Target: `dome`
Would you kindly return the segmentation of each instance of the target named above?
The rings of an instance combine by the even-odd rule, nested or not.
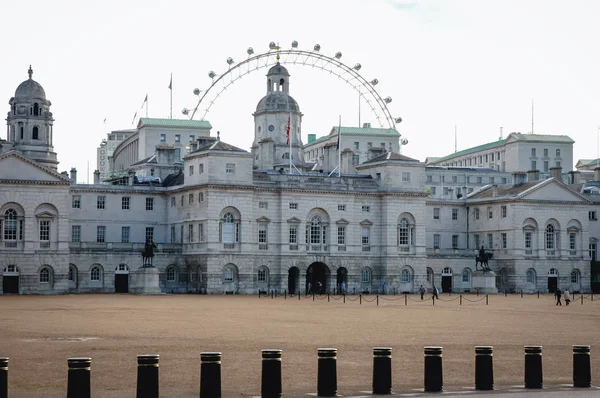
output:
[[[287,69],[278,62],[277,64],[270,68],[267,74],[267,76],[272,75],[279,75],[290,76],[290,75]]]
[[[272,111],[293,112],[300,112],[299,107],[297,102],[289,95],[284,92],[278,91],[276,92],[272,92],[267,95],[260,100],[256,108],[256,112]]]
[[[32,79],[33,71],[30,66],[28,73],[29,73],[29,79],[21,83],[17,88],[15,94],[15,99],[23,99],[36,98],[46,100],[45,92],[42,86],[37,82]]]

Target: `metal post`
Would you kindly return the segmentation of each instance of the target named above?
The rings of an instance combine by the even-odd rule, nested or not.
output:
[[[0,398],[8,398],[8,367],[9,357],[1,357],[0,360]]]
[[[435,295],[432,295],[432,300],[434,307],[435,305]]]
[[[91,393],[90,375],[91,371],[91,358],[68,358],[68,375],[67,398],[91,398]]]
[[[317,396],[336,396],[337,390],[337,372],[336,368],[337,350],[336,348],[318,348],[318,369],[317,392]]]
[[[542,346],[524,346],[525,354],[525,388],[534,389],[539,389],[543,388],[542,354]]]
[[[478,390],[493,390],[494,379],[493,376],[493,346],[475,346],[475,388]]]
[[[137,358],[138,365],[137,376],[137,398],[159,398],[159,355],[153,354],[151,355],[138,355]]]
[[[521,298],[523,298],[523,290],[521,290]]]
[[[274,296],[274,292],[272,289],[271,293],[271,297],[273,300]]]
[[[328,302],[330,302],[330,296],[329,291],[327,295]]]
[[[261,389],[261,397],[270,398],[278,398],[282,396],[282,368],[281,364],[282,350],[278,349],[262,349],[262,366]]]
[[[362,304],[362,294],[360,294],[359,297],[359,304]]]
[[[315,301],[315,294],[313,290],[313,301]]]
[[[200,398],[221,398],[221,352],[203,352],[201,355],[201,364],[200,387]]]
[[[284,299],[287,299],[287,290],[288,289],[284,290]]]
[[[377,295],[376,298],[376,304],[378,307],[379,303],[379,295]]]
[[[346,296],[344,292],[343,297],[343,303],[347,302],[346,301]]]
[[[588,388],[591,387],[591,377],[590,354],[590,345],[573,345],[573,386],[576,387]]]
[[[581,305],[583,305],[584,298],[582,293],[580,296],[581,300]]]
[[[539,300],[540,294],[539,289],[537,292],[537,297]]]
[[[301,298],[301,294],[299,290],[297,296],[298,294],[298,299],[300,302]]]
[[[405,303],[405,306],[407,306],[407,296],[405,293],[404,297],[405,301],[404,299]]]
[[[442,347],[424,347],[424,388],[425,392],[438,392],[443,390],[443,381],[442,358]]]
[[[459,305],[462,305],[462,293],[459,297]]]
[[[490,295],[486,294],[486,305],[490,304],[489,303],[489,296]]]
[[[392,390],[392,369],[391,358],[392,348],[386,347],[375,347],[373,350],[373,369],[372,392],[374,394],[391,394]]]

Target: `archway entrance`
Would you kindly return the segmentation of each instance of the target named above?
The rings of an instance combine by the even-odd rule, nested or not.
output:
[[[14,265],[8,265],[3,272],[3,294],[19,294],[19,288],[20,276],[18,268]]]
[[[347,289],[347,285],[348,273],[347,269],[345,267],[341,267],[337,269],[337,273],[336,290],[339,295],[340,294],[344,293]]]
[[[330,275],[330,270],[325,264],[320,262],[317,262],[310,265],[307,270],[306,279],[306,289],[307,293],[313,292],[316,293],[325,293],[327,290],[327,281]]]
[[[128,293],[129,277],[129,267],[125,264],[121,264],[115,268],[115,293]]]
[[[299,269],[296,267],[291,267],[288,271],[288,290],[289,294],[294,294],[299,293],[301,292],[297,291],[299,286]]]
[[[446,293],[447,292],[451,292],[452,290],[452,286],[453,272],[451,268],[447,267],[442,270],[442,277],[441,284],[442,292]]]
[[[553,268],[549,270],[547,285],[549,293],[555,293],[557,289],[558,285],[558,271],[554,268]]]

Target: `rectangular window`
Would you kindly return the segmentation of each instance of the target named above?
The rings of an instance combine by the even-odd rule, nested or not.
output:
[[[175,207],[176,205],[176,199],[175,197],[171,197],[170,200],[171,207]]]
[[[180,143],[181,139],[180,141],[180,136],[181,135],[177,134],[175,136],[175,143]]]
[[[556,167],[561,167],[561,162],[560,161],[556,161]]]
[[[432,175],[427,175],[426,180],[427,183],[431,183],[432,181]]]
[[[534,157],[536,156],[536,148],[531,148],[531,156]]]
[[[203,174],[204,170],[204,166],[202,162],[201,164],[200,162],[198,170],[199,174]]]
[[[261,201],[260,203],[259,201],[259,208],[262,209],[268,209],[268,202]]]
[[[482,164],[483,162],[482,155],[480,155],[479,158],[479,164]]]
[[[597,215],[596,211],[589,211],[588,214],[589,216],[589,220],[596,221],[597,219]]]
[[[194,167],[195,166],[191,165],[189,167],[189,176],[192,176],[194,173]]]
[[[457,176],[452,176],[452,183],[457,183],[458,179]]]
[[[531,170],[537,170],[537,164],[535,160],[532,160],[531,163]]]
[[[105,242],[106,232],[106,226],[97,226],[97,243],[103,243]]]
[[[367,145],[368,149],[372,148],[372,142],[367,142]]]
[[[507,234],[505,233],[501,233],[501,239],[502,249],[506,249],[507,247]]]
[[[166,141],[166,134],[160,134],[160,141],[161,143],[165,143]]]
[[[459,235],[452,235],[452,248],[454,249],[458,249],[458,247]]]
[[[346,227],[344,226],[339,226],[337,229],[337,244],[340,245],[345,245],[345,237]]]
[[[487,164],[488,160],[488,156],[486,153],[485,157],[485,161]]]
[[[495,180],[495,178],[493,177],[489,177],[489,182],[490,184],[494,184]]]
[[[440,208],[433,208],[433,219],[435,220],[439,220],[440,218]]]
[[[597,257],[597,247],[596,243],[590,243],[588,247],[589,251],[589,256],[592,261],[596,261]]]
[[[79,225],[74,225],[72,226],[71,235],[71,242],[80,242],[81,240],[81,226]]]
[[[151,211],[154,210],[154,198],[146,198],[146,209],[147,211]]]
[[[479,220],[480,216],[480,213],[479,208],[475,208],[474,211],[474,215],[476,220]]]
[[[290,225],[289,228],[289,244],[297,244],[298,242],[297,225]]]
[[[258,243],[263,243],[263,244],[267,243],[267,224],[261,223],[258,227]]]
[[[171,239],[171,243],[175,243],[177,242],[176,231],[175,226],[171,226],[171,235],[170,233]]]
[[[487,234],[488,244],[488,249],[493,249],[493,234]]]
[[[290,203],[289,204],[289,209],[294,210],[298,209],[298,203],[292,202]]]
[[[501,206],[501,218],[506,218],[507,216],[507,206]]]
[[[502,177],[501,182],[502,184],[506,184],[507,183],[507,179],[506,177]]]
[[[482,182],[482,177],[477,177],[477,179],[476,180],[478,184],[481,184]]]
[[[102,195],[98,195],[100,196],[97,196],[97,209],[105,209],[105,206],[106,196]]]
[[[545,148],[544,147],[543,152],[544,157],[547,157],[548,155],[548,150],[549,149]]]
[[[364,227],[361,227],[361,242],[363,246],[369,246],[370,244],[370,227],[366,226],[362,226]]]
[[[359,150],[359,142],[354,142],[354,149]]]
[[[201,222],[199,225],[198,223],[198,230],[199,240],[200,242],[204,242],[205,240],[204,230],[204,226]]]
[[[154,228],[152,227],[146,227],[145,232],[146,241],[154,242]]]
[[[129,210],[130,208],[130,197],[122,197],[122,210]]]
[[[449,191],[449,187],[444,187],[443,190],[443,195],[446,196],[448,195]]]
[[[195,135],[190,135],[189,138],[189,143],[193,143],[195,140]]]
[[[561,152],[560,149],[556,149],[556,157],[560,157],[561,156]]]
[[[360,160],[360,159],[359,155],[354,154],[352,157],[352,165],[355,166],[359,164]]]
[[[194,243],[194,226],[195,225],[192,224],[188,225],[188,242],[192,243],[193,241]]]
[[[488,215],[488,219],[493,219],[493,209],[492,207],[488,207],[487,210]]]
[[[199,192],[198,195],[198,200],[199,202],[203,202],[204,200],[204,196],[203,192]]]
[[[458,210],[457,208],[453,208],[452,211],[452,219],[453,221],[457,221],[458,219]]]
[[[130,241],[130,228],[129,226],[125,226],[121,228],[121,243],[129,243]]]
[[[491,153],[490,157],[492,158],[490,159],[493,163],[494,159],[494,153]]]
[[[362,205],[362,211],[365,212],[370,212],[370,206],[366,205]]]
[[[346,211],[346,205],[344,204],[338,204],[338,211]]]
[[[480,236],[477,234],[475,234],[474,237],[474,245],[476,249],[479,249],[480,247]]]
[[[188,202],[191,206],[193,204],[194,200],[194,194],[188,194]]]
[[[408,172],[402,172],[402,182],[410,182],[410,173]]]
[[[226,174],[234,174],[235,172],[235,164],[231,163],[227,163],[226,166]]]
[[[549,172],[549,161],[544,161],[543,164],[543,171],[545,172]]]
[[[434,249],[439,249],[440,247],[440,234],[434,234],[433,237],[433,245]]]
[[[436,195],[436,187],[434,186],[433,185],[430,189],[430,193],[433,195]]]
[[[39,237],[40,241],[49,241],[50,239],[50,221],[48,220],[41,220],[39,226],[40,228],[39,233]]]
[[[576,233],[569,233],[569,246],[571,251],[575,251],[576,249]]]
[[[525,232],[525,249],[531,250],[532,248],[532,232]]]
[[[77,209],[81,208],[81,196],[79,195],[73,195],[72,198],[72,208],[76,208]]]
[[[183,208],[184,205],[184,195],[181,195],[180,203]]]

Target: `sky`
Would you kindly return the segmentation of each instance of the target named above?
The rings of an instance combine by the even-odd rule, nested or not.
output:
[[[597,158],[600,115],[600,2],[593,0],[438,0],[252,0],[209,1],[107,0],[30,0],[26,2],[0,1],[0,41],[3,49],[0,97],[4,96],[5,112],[18,84],[27,79],[27,69],[31,63],[35,78],[44,88],[54,116],[54,149],[58,154],[60,171],[76,167],[84,179],[89,162],[89,176],[96,167],[96,149],[108,131],[133,128],[134,114],[146,116],[143,100],[148,95],[148,117],[170,117],[170,79],[173,75],[173,118],[185,118],[180,109],[197,105],[193,89],[207,90],[210,86],[209,70],[221,75],[228,71],[227,57],[237,62],[247,58],[246,49],[252,46],[256,54],[269,51],[269,42],[275,42],[285,49],[296,39],[299,49],[308,50],[320,43],[321,53],[332,56],[339,50],[346,65],[362,64],[361,74],[367,81],[378,78],[377,92],[383,97],[393,97],[388,109],[393,116],[404,119],[396,128],[408,142],[401,153],[424,161],[427,156],[443,156],[459,150],[497,140],[502,126],[504,138],[511,132],[531,133],[533,104],[533,131],[538,134],[566,134],[575,140],[574,159]],[[297,101],[303,114],[302,137],[306,143],[308,134],[326,135],[341,117],[343,126],[358,126],[358,95],[348,84],[328,72],[306,66],[286,65],[290,73],[290,93]],[[206,117],[223,141],[248,150],[254,137],[253,112],[266,91],[264,67],[244,76],[220,95]],[[363,102],[360,120],[378,127],[375,118]]]

